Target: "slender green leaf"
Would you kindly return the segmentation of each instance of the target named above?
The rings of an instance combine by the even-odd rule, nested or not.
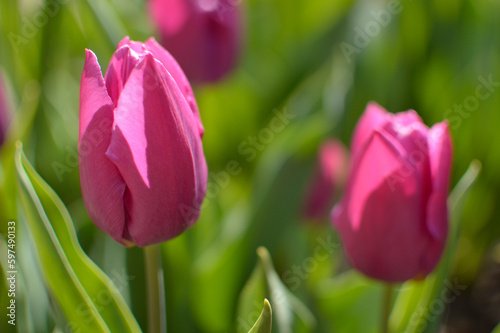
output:
[[[312,314],[303,303],[290,292],[283,283],[274,269],[269,252],[263,247],[256,249],[259,260],[253,273],[244,288],[240,296],[238,311],[237,326],[237,332],[246,332],[245,325],[248,326],[255,321],[258,315],[256,311],[258,305],[260,309],[259,301],[263,298],[268,298],[273,306],[276,322],[277,332],[284,333],[302,331],[308,332],[313,330],[316,325],[316,320]]]
[[[264,301],[264,306],[262,311],[260,315],[255,324],[248,333],[271,333],[272,325],[272,309],[270,304],[268,300],[266,298]]]
[[[26,215],[26,222],[33,234],[41,265],[48,288],[63,311],[72,329],[80,328],[84,331],[101,332],[140,332],[140,328],[128,307],[113,282],[88,258],[79,245],[71,219],[65,207],[58,197],[36,172],[25,157],[20,143],[16,155],[16,166],[19,183],[19,190]]]

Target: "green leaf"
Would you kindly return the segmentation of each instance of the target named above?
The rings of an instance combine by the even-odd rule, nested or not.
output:
[[[447,299],[439,299],[444,288],[450,288],[450,284],[458,284],[457,281],[449,281],[448,278],[452,259],[460,236],[462,221],[462,213],[468,193],[475,182],[481,170],[481,162],[474,160],[453,190],[449,197],[448,201],[451,219],[449,238],[442,258],[434,273],[430,275],[423,281],[409,281],[403,284],[400,292],[396,300],[390,319],[390,323],[391,331],[417,332],[434,332],[440,321],[441,312],[433,310],[431,302],[442,304],[444,309]]]
[[[246,332],[245,326],[254,320],[255,311],[251,312],[258,304],[257,299],[268,298],[273,306],[278,332],[283,333],[302,331],[310,332],[316,327],[316,320],[313,315],[302,302],[293,295],[285,286],[274,269],[269,252],[263,247],[259,247],[257,250],[259,260],[255,269],[251,277],[245,286],[240,297],[238,309],[237,332]]]
[[[493,333],[500,333],[500,322],[492,332]]]
[[[86,332],[141,332],[140,328],[127,305],[114,284],[84,252],[79,245],[74,227],[68,212],[59,198],[37,173],[26,158],[22,150],[22,145],[18,144],[15,162],[19,184],[19,194],[26,216],[26,223],[31,231],[40,263],[40,268],[43,273],[49,291],[67,319],[69,327],[74,330],[78,328]]]
[[[248,333],[271,333],[272,325],[272,309],[270,304],[268,300],[266,298],[264,301],[264,306],[262,311],[254,326],[252,327]]]

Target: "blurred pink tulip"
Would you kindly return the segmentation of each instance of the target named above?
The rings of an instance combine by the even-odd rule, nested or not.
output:
[[[234,67],[238,55],[240,39],[240,15],[238,5],[239,0],[150,0],[150,12],[160,31],[162,45],[176,58],[189,79],[195,82],[203,83],[216,81],[220,79]]]
[[[207,186],[207,168],[201,141],[203,129],[192,90],[186,78],[174,58],[152,39],[143,44],[131,41],[127,38],[121,41],[110,62],[104,80],[96,57],[92,51],[86,50],[86,59],[81,81],[80,100],[80,123],[79,140],[80,176],[84,202],[91,218],[98,227],[122,244],[144,246],[165,241],[178,235],[194,223],[198,217]]]
[[[0,79],[0,146],[2,145],[5,139],[6,134],[9,121],[9,110],[5,92],[5,88],[2,81],[1,76]]]
[[[332,217],[342,239],[347,257],[354,267],[370,277],[390,282],[397,282],[415,278],[422,278],[431,272],[439,261],[447,238],[448,228],[448,218],[447,199],[452,158],[451,140],[447,122],[438,123],[429,129],[422,121],[415,111],[411,110],[392,115],[376,103],[369,103],[354,132],[351,150],[352,161],[343,198],[333,211]]]
[[[303,212],[304,217],[309,220],[318,221],[327,220],[328,215],[339,192],[343,188],[348,161],[348,152],[343,143],[337,140],[331,139],[323,143],[319,149],[317,165],[314,175],[307,192],[304,205]]]

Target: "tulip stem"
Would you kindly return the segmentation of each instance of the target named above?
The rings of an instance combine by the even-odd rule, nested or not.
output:
[[[167,333],[166,324],[166,315],[165,296],[163,271],[161,261],[161,244],[154,244],[156,245],[151,245],[144,248],[145,256],[147,285],[148,305],[148,331],[151,333]]]
[[[392,285],[390,284],[384,284],[384,294],[383,298],[382,317],[382,328],[381,332],[383,333],[387,333],[389,332],[388,327],[389,316],[391,311],[392,299]]]

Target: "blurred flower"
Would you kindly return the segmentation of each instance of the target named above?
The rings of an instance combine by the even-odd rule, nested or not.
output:
[[[2,78],[0,76],[0,146],[2,145],[5,139],[8,125],[9,121],[9,111],[7,99],[6,100],[5,88],[3,84]]]
[[[150,11],[160,31],[162,45],[176,58],[189,79],[200,83],[217,81],[232,69],[235,65],[239,49],[240,35],[240,18],[237,0],[150,0]]]
[[[104,80],[96,57],[92,51],[86,50],[86,59],[81,81],[80,102],[80,127],[79,142],[80,174],[83,198],[90,216],[98,227],[122,244],[144,246],[165,241],[178,235],[195,222],[198,217],[201,204],[206,192],[207,180],[207,168],[201,141],[203,129],[192,90],[185,76],[173,57],[152,39],[143,44],[131,41],[127,38],[121,41],[111,60]]]
[[[389,113],[379,105],[370,102],[355,129],[351,147],[352,161],[343,198],[333,211],[332,217],[342,239],[347,256],[353,266],[370,277],[391,282],[403,281],[414,278],[422,278],[433,270],[440,258],[447,238],[448,224],[447,198],[452,157],[451,141],[447,122],[438,123],[429,129],[414,110],[393,114]]]
[[[348,152],[342,142],[332,139],[323,143],[319,149],[318,158],[315,172],[307,192],[303,209],[303,214],[306,219],[318,221],[326,220],[336,198],[343,187],[345,179],[345,175],[348,162]]]

